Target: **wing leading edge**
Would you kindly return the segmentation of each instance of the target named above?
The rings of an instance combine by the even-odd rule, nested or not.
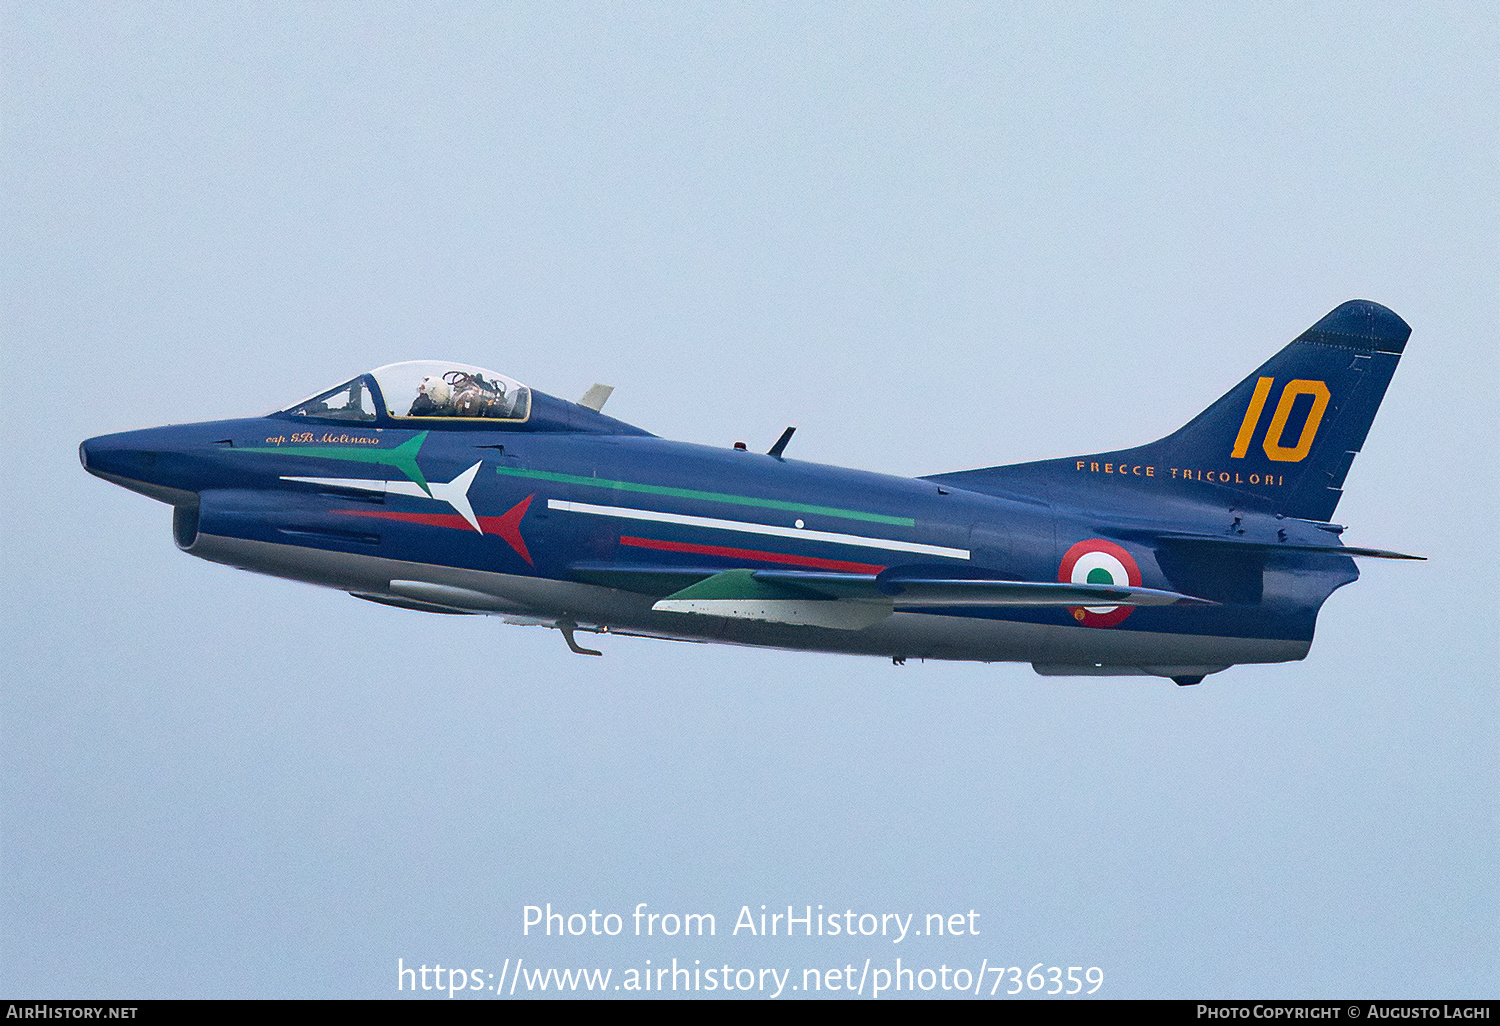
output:
[[[1212,605],[1209,601],[1181,593],[1141,587],[1023,581],[951,576],[927,567],[895,567],[875,574],[769,569],[689,569],[678,567],[578,565],[573,570],[579,577],[601,584],[663,596],[652,605],[655,611],[845,629],[865,628],[900,610],[938,612],[945,608]]]

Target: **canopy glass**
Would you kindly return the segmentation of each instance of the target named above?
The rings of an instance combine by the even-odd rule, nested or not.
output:
[[[530,412],[530,390],[518,381],[484,368],[447,361],[411,361],[387,365],[338,386],[285,410],[290,415],[349,421],[374,421],[381,406],[388,417],[404,420],[476,418],[514,422],[527,420]]]

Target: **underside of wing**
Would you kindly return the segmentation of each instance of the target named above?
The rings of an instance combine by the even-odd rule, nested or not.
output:
[[[1000,580],[960,579],[927,576],[907,577],[882,575],[877,585],[888,593],[897,608],[972,606],[995,607],[1017,606],[1030,607],[1213,605],[1209,601],[1173,591],[1129,586]]]
[[[951,576],[927,567],[892,568],[877,575],[776,569],[684,570],[680,568],[595,568],[575,568],[575,572],[615,586],[663,596],[652,606],[655,611],[856,630],[872,625],[898,611],[940,612],[945,609],[988,607],[1036,607],[1206,605],[1211,602],[1176,592],[1125,586],[1022,581]],[[686,580],[685,586],[662,594],[666,584]]]

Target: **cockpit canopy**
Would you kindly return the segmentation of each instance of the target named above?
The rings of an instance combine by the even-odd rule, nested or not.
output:
[[[370,422],[383,416],[400,420],[439,418],[480,418],[514,423],[528,420],[532,400],[529,388],[508,377],[476,366],[444,361],[409,361],[383,366],[283,411],[288,415],[345,421]]]

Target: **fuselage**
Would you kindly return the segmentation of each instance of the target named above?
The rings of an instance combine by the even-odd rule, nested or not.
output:
[[[611,390],[600,384],[572,404],[490,370],[450,361],[408,361],[377,368],[267,417],[160,428],[88,439],[79,453],[89,472],[173,505],[173,536],[184,551],[208,560],[338,589],[374,602],[434,613],[484,613],[560,629],[574,651],[577,630],[906,658],[1029,662],[1043,674],[1157,674],[1187,685],[1229,665],[1301,659],[1309,649],[1318,611],[1331,592],[1359,577],[1351,556],[1415,559],[1386,550],[1344,547],[1331,517],[1411,332],[1402,318],[1376,303],[1352,299],[1331,311],[1181,428],[1156,442],[1108,452],[908,479],[783,458],[790,431],[766,454],[670,441],[599,412]]]
[[[1082,539],[1108,539],[1133,555],[1144,587],[1183,590],[1182,572],[1158,558],[1153,533],[1204,529],[1204,509],[1156,496],[1148,513],[1122,501],[1107,510],[1091,506],[1092,497],[1052,485],[1038,495],[988,494],[933,480],[903,478],[662,439],[584,410],[597,430],[549,430],[470,422],[417,430],[390,423],[350,425],[281,415],[152,429],[91,439],[80,453],[89,471],[172,504],[178,547],[202,558],[416,609],[495,613],[519,622],[569,623],[583,629],[691,640],[914,658],[1033,662],[1044,672],[1162,672],[1301,658],[1308,651],[1318,606],[1332,589],[1356,577],[1348,557],[1288,555],[1257,574],[1252,592],[1210,605],[1135,609],[1107,629],[1078,622],[1075,609],[982,607],[905,610],[856,630],[654,611],[665,569],[682,568],[684,577],[736,567],[803,568],[861,575],[920,564],[1026,581],[1058,581],[1062,554]],[[1289,522],[1247,512],[1236,529],[1284,534]],[[443,487],[473,471],[464,491],[472,517],[443,498]],[[413,454],[422,484],[397,462],[378,462],[403,448]],[[636,580],[631,571],[649,567],[655,577]],[[1195,581],[1198,594],[1214,582]]]

